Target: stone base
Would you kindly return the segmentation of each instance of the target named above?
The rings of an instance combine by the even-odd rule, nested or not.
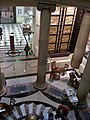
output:
[[[6,89],[3,85],[3,88],[0,92],[0,97],[1,97],[6,93]]]
[[[39,85],[35,82],[34,85],[35,88],[39,90],[43,90],[47,88],[47,84]]]
[[[77,109],[83,109],[87,107],[87,102],[85,101],[84,103],[80,104],[77,105]]]
[[[90,120],[90,109],[88,105],[87,106],[87,107],[83,109],[77,109],[76,107],[75,112],[75,113],[77,120]]]

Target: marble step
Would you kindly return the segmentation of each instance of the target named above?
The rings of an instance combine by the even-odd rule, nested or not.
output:
[[[52,112],[52,108],[50,107],[45,107],[44,112],[43,110],[43,115],[47,113]]]
[[[29,114],[36,113],[36,104],[32,103],[28,105],[29,109]]]
[[[44,105],[40,104],[38,106],[37,104],[36,110],[36,114],[39,115],[40,115],[40,113],[44,111],[45,107]]]
[[[40,104],[36,105],[35,103],[31,103],[29,104],[22,104],[19,106],[15,106],[10,116],[6,116],[5,118],[7,118],[4,120],[18,120],[18,119],[22,120],[20,119],[24,120],[27,114],[28,115],[34,113],[40,116],[42,112],[45,119],[43,120],[49,120],[47,119],[48,117],[48,113],[52,113],[51,112],[53,113],[53,111],[51,107],[46,107],[42,104]],[[54,115],[53,118],[55,118],[55,115],[53,114]]]
[[[16,119],[19,119],[21,117],[16,107],[14,107],[14,110],[12,112],[13,115],[11,116],[15,116]]]
[[[69,120],[76,120],[76,119],[75,115],[74,110],[70,110],[72,111],[69,111],[68,116],[67,116]]]
[[[22,115],[22,116],[26,116],[27,114],[25,108],[25,104],[22,104],[20,107],[20,108]]]

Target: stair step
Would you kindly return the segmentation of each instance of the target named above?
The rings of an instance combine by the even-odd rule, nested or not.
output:
[[[20,104],[20,106],[14,106],[14,110],[13,108],[12,112],[10,116],[5,115],[4,118],[5,116],[5,120],[19,120],[17,119],[22,120],[26,120],[25,116],[26,118],[26,115],[28,115],[33,113],[39,115],[40,117],[44,117],[44,120],[48,120],[49,119],[48,116],[49,118],[49,113],[53,113],[53,120],[55,120],[55,117],[56,111],[53,111],[51,107],[46,107],[42,104],[38,104],[38,105],[34,103],[29,103],[31,104],[26,103],[28,104],[22,103],[24,104]],[[59,120],[61,120],[60,118]]]
[[[25,104],[22,104],[20,107],[21,111],[23,116],[26,116]]]
[[[15,106],[13,112],[13,113],[16,118],[17,119],[21,117],[18,112]]]
[[[39,104],[38,106],[37,104],[36,110],[36,114],[39,115],[40,115],[41,111],[42,113],[45,108],[45,106],[41,104]]]
[[[43,115],[47,113],[52,112],[52,108],[50,107],[45,107],[44,112],[43,110]]]
[[[29,107],[29,114],[35,113],[36,111],[36,104],[32,103],[28,105]]]

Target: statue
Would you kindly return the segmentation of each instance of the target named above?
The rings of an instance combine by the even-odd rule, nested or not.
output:
[[[60,74],[61,72],[63,76],[64,75],[66,70],[69,66],[68,64],[65,64],[64,67],[56,67],[56,61],[52,61],[54,62],[51,62],[51,67],[50,80],[55,80],[53,79],[57,80],[60,79]]]
[[[77,89],[78,89],[80,83],[81,82],[77,80],[79,79],[77,79],[74,72],[72,72],[68,75],[70,75],[70,80],[69,78],[68,85],[69,85]]]
[[[65,105],[60,104],[57,109],[56,112],[55,118],[57,119],[61,118],[63,120],[67,120],[67,116],[69,112],[69,108]]]
[[[5,118],[4,119],[5,116],[3,115],[10,115],[13,109],[14,109],[14,105],[9,105],[5,103],[0,103],[0,109],[1,107],[0,114],[0,118],[3,118],[0,120],[4,120]]]

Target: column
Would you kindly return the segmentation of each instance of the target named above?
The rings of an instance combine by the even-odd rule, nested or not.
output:
[[[78,89],[77,94],[79,101],[78,106],[79,108],[83,108],[87,106],[87,101],[86,100],[88,93],[90,89],[90,55],[89,53],[88,61],[87,61],[85,69],[82,77],[80,81],[80,84]]]
[[[40,28],[39,43],[39,47],[38,60],[37,75],[37,79],[34,85],[35,87],[36,88],[40,90],[42,90],[46,88],[47,87],[45,79],[46,79],[47,62],[48,49],[49,35],[50,26],[51,12],[54,12],[55,10],[55,5],[45,4],[38,4],[37,8],[40,12],[41,10],[40,23]]]
[[[72,59],[71,64],[72,67],[78,69],[80,64],[82,61],[83,56],[85,51],[86,46],[89,35],[90,29],[90,13],[88,12],[86,12],[83,17],[80,29],[77,41],[76,45]]]
[[[5,83],[5,80],[4,75],[5,74],[1,73],[1,67],[0,69],[0,97],[4,95],[6,92],[6,88],[4,87]]]
[[[14,38],[14,33],[11,33],[10,38],[10,49],[11,51],[15,51]]]

